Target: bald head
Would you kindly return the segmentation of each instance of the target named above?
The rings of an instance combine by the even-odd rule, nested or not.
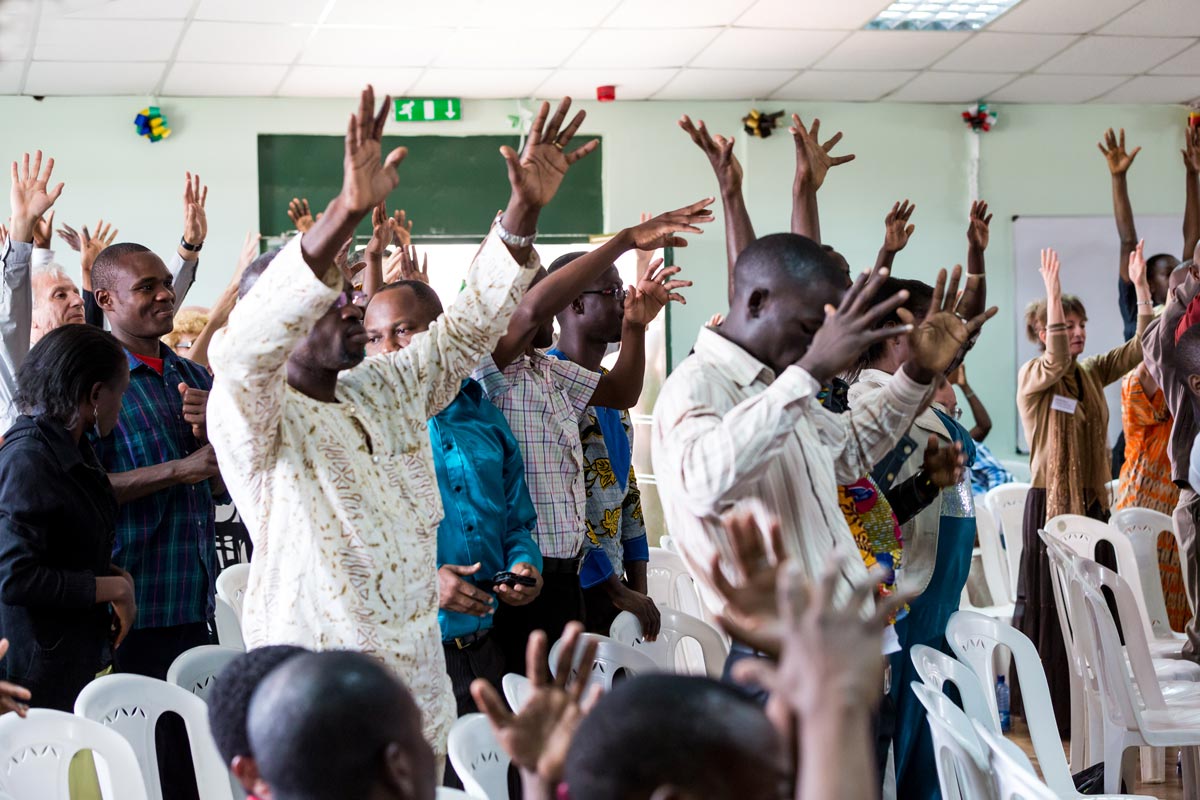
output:
[[[363,653],[332,651],[292,657],[268,675],[253,694],[247,720],[249,740],[260,774],[278,800],[363,800],[382,796],[399,800],[433,800],[435,783],[433,753],[422,738],[420,712],[408,690],[379,662]]]
[[[815,283],[840,287],[845,287],[845,272],[831,255],[832,249],[828,250],[807,237],[789,233],[762,236],[742,251],[735,265],[734,272],[735,296],[741,296],[756,289],[783,285],[796,286]]]

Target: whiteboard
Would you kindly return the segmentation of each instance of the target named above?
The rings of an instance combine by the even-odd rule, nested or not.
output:
[[[1051,216],[1018,216],[1013,219],[1013,250],[1017,369],[1040,353],[1039,346],[1029,341],[1025,334],[1024,311],[1029,302],[1044,297],[1044,287],[1039,270],[1041,248],[1053,247],[1060,255],[1060,278],[1063,294],[1075,294],[1082,300],[1088,315],[1086,356],[1104,352],[1122,343],[1123,324],[1118,304],[1118,279],[1119,240],[1112,216],[1059,217]],[[1178,258],[1183,249],[1182,216],[1138,216],[1136,220],[1138,235],[1145,239],[1146,257],[1165,252]],[[1121,431],[1120,381],[1106,388],[1110,412],[1108,442],[1110,449]],[[1029,449],[1014,401],[1012,412],[1016,417],[1017,449],[1023,454]]]

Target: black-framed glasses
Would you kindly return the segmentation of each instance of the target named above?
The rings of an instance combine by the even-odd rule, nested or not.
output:
[[[615,286],[600,290],[591,290],[580,292],[581,295],[593,294],[616,299],[619,302],[623,303],[627,296],[627,292],[625,288],[620,286]]]
[[[364,310],[368,304],[370,298],[364,291],[356,291],[350,292],[342,292],[334,304],[334,309],[339,309],[344,308],[347,304],[352,304]]]

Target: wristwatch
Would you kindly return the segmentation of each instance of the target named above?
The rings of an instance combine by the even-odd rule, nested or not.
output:
[[[181,237],[180,244],[181,247],[191,252],[200,252],[203,246],[203,242],[196,245],[189,244],[184,237]]]
[[[537,231],[529,235],[525,236],[517,235],[509,231],[503,226],[502,221],[498,220],[496,224],[498,238],[507,245],[520,248],[531,246],[537,238]]]

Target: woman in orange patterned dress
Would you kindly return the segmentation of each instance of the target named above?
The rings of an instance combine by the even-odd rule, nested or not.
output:
[[[1121,470],[1114,509],[1133,507],[1153,509],[1170,516],[1175,508],[1179,490],[1173,483],[1167,449],[1173,423],[1163,393],[1142,363],[1123,378],[1122,385],[1122,419],[1126,437],[1125,462]],[[1161,531],[1158,538],[1159,566],[1171,629],[1182,631],[1191,614],[1183,584],[1177,545],[1173,530]]]

